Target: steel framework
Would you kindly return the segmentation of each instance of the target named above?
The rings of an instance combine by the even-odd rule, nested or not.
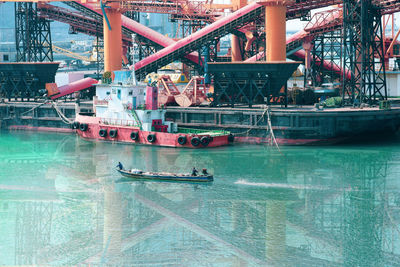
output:
[[[39,90],[45,87],[45,83],[49,83],[54,82],[55,73],[58,67],[58,63],[17,63],[4,63],[0,64],[0,98],[7,98],[9,101],[14,100],[22,101],[26,100],[28,101],[42,96]]]
[[[15,3],[15,25],[16,39],[17,61],[20,62],[36,62],[53,61],[53,54],[50,30],[50,21],[46,19],[38,17],[36,10],[37,5],[32,3],[23,2]]]
[[[363,103],[373,104],[378,99],[387,99],[386,77],[383,47],[381,16],[380,9],[373,5],[371,0],[355,1],[357,0],[345,0],[343,7],[343,47],[344,51],[343,62],[344,69],[350,72],[351,78],[347,80],[343,72],[343,101],[353,105]]]
[[[243,105],[247,105],[251,107],[256,104],[286,104],[286,91],[281,93],[281,88],[285,86],[288,79],[297,68],[300,62],[273,62],[245,63],[241,62],[223,63],[209,63],[209,71],[212,75],[214,79],[214,91],[212,97],[213,99],[211,104],[214,106],[225,105],[229,105],[233,107],[238,104]]]
[[[71,33],[82,33],[90,35],[100,39],[99,43],[102,44],[103,32],[103,24],[102,17],[96,13],[87,11],[84,7],[76,4],[71,6],[75,8],[79,8],[79,12],[78,12],[47,4],[41,3],[38,7],[39,15],[45,18],[51,18],[55,20],[69,24]],[[154,43],[142,36],[138,35],[135,40],[139,47],[139,58],[140,60],[156,52],[162,48],[159,44]],[[128,48],[132,46],[132,41],[130,37],[133,32],[128,29],[123,27],[123,45]],[[134,17],[139,13],[135,12],[130,15]],[[102,56],[98,59],[102,62],[103,60]],[[102,48],[101,44],[100,48]]]
[[[315,37],[314,42],[312,54],[311,67],[311,71],[310,76],[313,86],[320,86],[324,83],[332,83],[336,80],[342,78],[334,71],[335,67],[337,68],[341,68],[340,61],[342,55],[341,36],[342,38],[341,31],[332,31],[334,32],[325,33]],[[325,65],[321,62],[326,62]]]

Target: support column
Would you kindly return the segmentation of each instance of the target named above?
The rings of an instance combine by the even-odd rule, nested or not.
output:
[[[304,82],[304,88],[309,87],[309,82],[312,81],[311,74],[311,50],[313,47],[313,43],[312,45],[311,39],[307,39],[303,41],[303,48],[305,51],[305,63]]]
[[[266,42],[266,62],[281,61],[286,61],[286,0],[266,0],[259,3],[265,6],[265,20]]]
[[[121,14],[119,8],[119,3],[112,3],[109,8],[105,8],[105,12],[107,17],[103,16],[103,20],[104,44],[104,72],[108,71],[112,72],[116,70],[120,70],[122,67],[122,62],[121,58],[122,52],[122,42],[121,19]],[[110,29],[108,26],[108,21],[110,25]]]
[[[237,36],[233,34],[232,33],[231,40],[231,58],[232,62],[238,61],[242,61],[242,57],[240,47],[240,38]]]
[[[265,0],[258,3],[265,6],[265,28],[266,36],[265,53],[265,57],[267,62],[286,62],[286,0]],[[280,96],[284,95],[285,103],[287,102],[287,94],[285,94],[285,85],[280,90]]]
[[[240,38],[237,36],[233,34],[232,33],[231,40],[231,58],[232,62],[239,61],[243,61],[242,56],[240,48],[241,46]],[[247,5],[247,0],[232,0],[232,4],[233,6],[232,11],[235,11]]]

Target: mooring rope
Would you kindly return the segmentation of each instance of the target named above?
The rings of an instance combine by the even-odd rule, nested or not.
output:
[[[269,106],[268,104],[267,106],[267,110],[266,108],[267,114],[267,119],[270,132],[271,138],[272,136],[271,141],[271,146],[272,144],[272,139],[275,144],[279,152],[280,152],[280,149],[275,137],[274,133],[272,128],[271,117]]]
[[[21,116],[34,110],[45,104],[49,103],[49,100],[46,100],[46,101],[36,106],[31,109],[20,114],[20,116]]]
[[[61,112],[61,111],[57,105],[53,100],[51,103],[53,107],[56,111],[59,116],[64,123],[68,124],[72,124],[74,122],[70,120]]]
[[[270,144],[271,145],[275,144],[277,148],[279,151],[280,153],[280,149],[275,137],[273,130],[271,120],[270,107],[268,104],[266,108],[265,108],[263,113],[261,117],[256,121],[255,126],[257,126],[260,121],[264,118],[265,114],[267,114],[267,118],[268,128],[271,137]],[[244,134],[248,135],[253,128],[251,128],[246,131],[239,133],[235,134],[238,135],[244,135]]]
[[[254,126],[258,126],[257,125],[264,117],[267,112],[267,110],[266,108],[260,118],[256,121]],[[253,128],[251,128],[243,132],[237,133],[235,134],[238,135],[244,135],[244,134],[248,135]]]

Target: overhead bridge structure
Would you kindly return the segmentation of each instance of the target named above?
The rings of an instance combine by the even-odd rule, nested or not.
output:
[[[150,53],[145,53],[145,57],[146,56],[159,50],[175,43],[173,39],[168,37],[125,16],[121,15],[122,34],[123,34],[125,40],[131,41],[131,35],[136,34],[138,39],[138,43],[143,43],[143,45],[150,46]],[[89,4],[85,4],[77,2],[64,2],[68,5],[76,9],[80,12],[92,18],[97,20],[102,25],[103,20],[103,16],[100,10],[96,6]],[[191,53],[193,54],[184,55],[183,59],[187,63],[198,64],[199,61],[197,53]],[[102,33],[102,27],[101,29],[101,35]]]
[[[135,65],[138,75],[142,75],[154,71],[163,66],[171,62],[182,58],[194,64],[200,64],[199,55],[195,51],[206,44],[227,34],[234,32],[239,32],[245,25],[258,19],[262,19],[264,15],[264,6],[256,3],[252,3],[226,17],[218,19],[213,23],[193,34],[177,42],[172,39],[157,32],[133,20],[122,15],[122,31],[124,43],[130,43],[130,34],[135,33],[138,37],[140,43],[145,44],[151,47],[145,55],[146,57]],[[47,6],[40,11],[52,18],[69,24],[81,32],[87,32],[92,34],[96,31],[102,35],[101,27],[97,27],[102,24],[102,13],[95,5],[76,1],[66,1],[65,3],[88,17],[81,17],[75,13],[68,14],[67,10],[62,11],[56,7],[51,8]],[[299,0],[287,5],[287,19],[299,18],[308,16],[311,10],[332,5],[343,4],[341,0]],[[156,6],[152,1],[122,1],[124,5],[134,8],[138,8],[145,5],[148,12],[161,12],[157,9],[164,8],[169,8],[168,13],[173,14],[173,10],[169,7],[164,7],[158,2]],[[382,9],[384,14],[389,14],[400,10],[400,1],[390,0],[385,1],[378,1]],[[291,49],[296,52],[301,44],[300,39],[295,42],[290,42]],[[95,30],[92,26],[97,24],[89,19],[93,19],[98,22]],[[175,9],[177,14],[181,12],[179,9]]]
[[[135,64],[135,70],[138,75],[155,71],[159,68],[175,60],[192,51],[195,51],[209,42],[229,34],[233,30],[239,28],[254,20],[254,18],[258,17],[262,14],[262,9],[260,5],[256,3],[252,3],[241,9],[223,18],[222,18],[191,35],[180,40],[174,44],[167,47]]]
[[[103,33],[114,34],[113,30],[121,28],[121,32],[111,38],[105,34],[105,58],[105,71],[112,71],[121,68],[121,55],[126,54],[126,50],[118,49],[122,46],[128,47],[131,43],[132,33],[136,34],[136,42],[145,47],[146,53],[142,53],[142,59],[134,65],[137,75],[142,77],[148,73],[155,71],[171,62],[178,60],[199,65],[208,60],[198,53],[202,49],[209,49],[216,44],[221,37],[231,33],[239,36],[245,41],[250,41],[243,39],[248,33],[254,31],[265,18],[265,6],[255,2],[251,3],[224,17],[218,17],[221,13],[221,7],[214,9],[210,6],[204,5],[195,6],[202,1],[192,0],[174,0],[166,2],[151,0],[125,0],[108,2],[106,8],[98,1],[65,1],[64,3],[77,10],[77,12],[41,3],[53,1],[29,0],[27,2],[37,2],[39,15],[46,18],[57,20],[70,24],[77,31],[99,36]],[[164,13],[182,20],[200,20],[211,24],[178,41],[163,35],[121,14],[125,9],[157,13]],[[351,0],[297,0],[285,2],[286,10],[286,19],[303,18],[310,19],[310,11],[316,9],[333,5],[338,5],[349,2]],[[391,14],[400,10],[400,0],[368,0],[379,9],[381,14]],[[302,49],[304,37],[298,36],[287,44],[288,55],[297,58],[307,58],[307,53],[303,53]],[[306,35],[316,35],[336,29],[341,27],[342,21],[336,20],[328,26],[322,23],[320,28],[305,29]],[[119,22],[113,22],[112,31],[110,25],[103,24],[103,14],[108,14]],[[254,37],[260,40],[266,35]],[[257,49],[253,49],[251,54],[256,53]],[[328,65],[321,60],[321,65]],[[118,43],[112,42],[121,39]],[[105,15],[104,21],[108,21]]]
[[[178,59],[187,53],[197,50],[201,47],[214,40],[233,32],[236,32],[247,24],[263,17],[264,13],[264,6],[257,3],[252,3],[233,13],[225,17],[220,19],[191,35],[167,47],[135,64],[135,69],[138,74],[144,74],[152,72],[165,65],[173,61]],[[320,8],[343,3],[343,1],[334,0],[330,1],[323,0],[305,1],[300,0],[288,5],[286,17],[289,19],[299,18],[305,16],[313,9]],[[321,22],[308,29],[304,34],[311,35],[316,35],[324,32],[328,32],[341,27],[342,20],[337,13],[327,22]],[[382,7],[382,14],[390,14],[400,10],[400,1],[377,1],[377,5]],[[295,50],[292,52],[296,52],[298,46],[303,38],[297,40],[293,39],[288,43],[289,49],[291,45]],[[300,57],[302,53],[297,53]]]

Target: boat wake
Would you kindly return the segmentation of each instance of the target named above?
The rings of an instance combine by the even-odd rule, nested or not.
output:
[[[276,183],[264,183],[250,182],[246,180],[242,179],[239,180],[234,183],[236,184],[250,186],[257,187],[272,188],[276,188],[295,189],[299,189],[318,190],[329,190],[327,189],[329,188],[320,186],[302,185],[296,184]]]

